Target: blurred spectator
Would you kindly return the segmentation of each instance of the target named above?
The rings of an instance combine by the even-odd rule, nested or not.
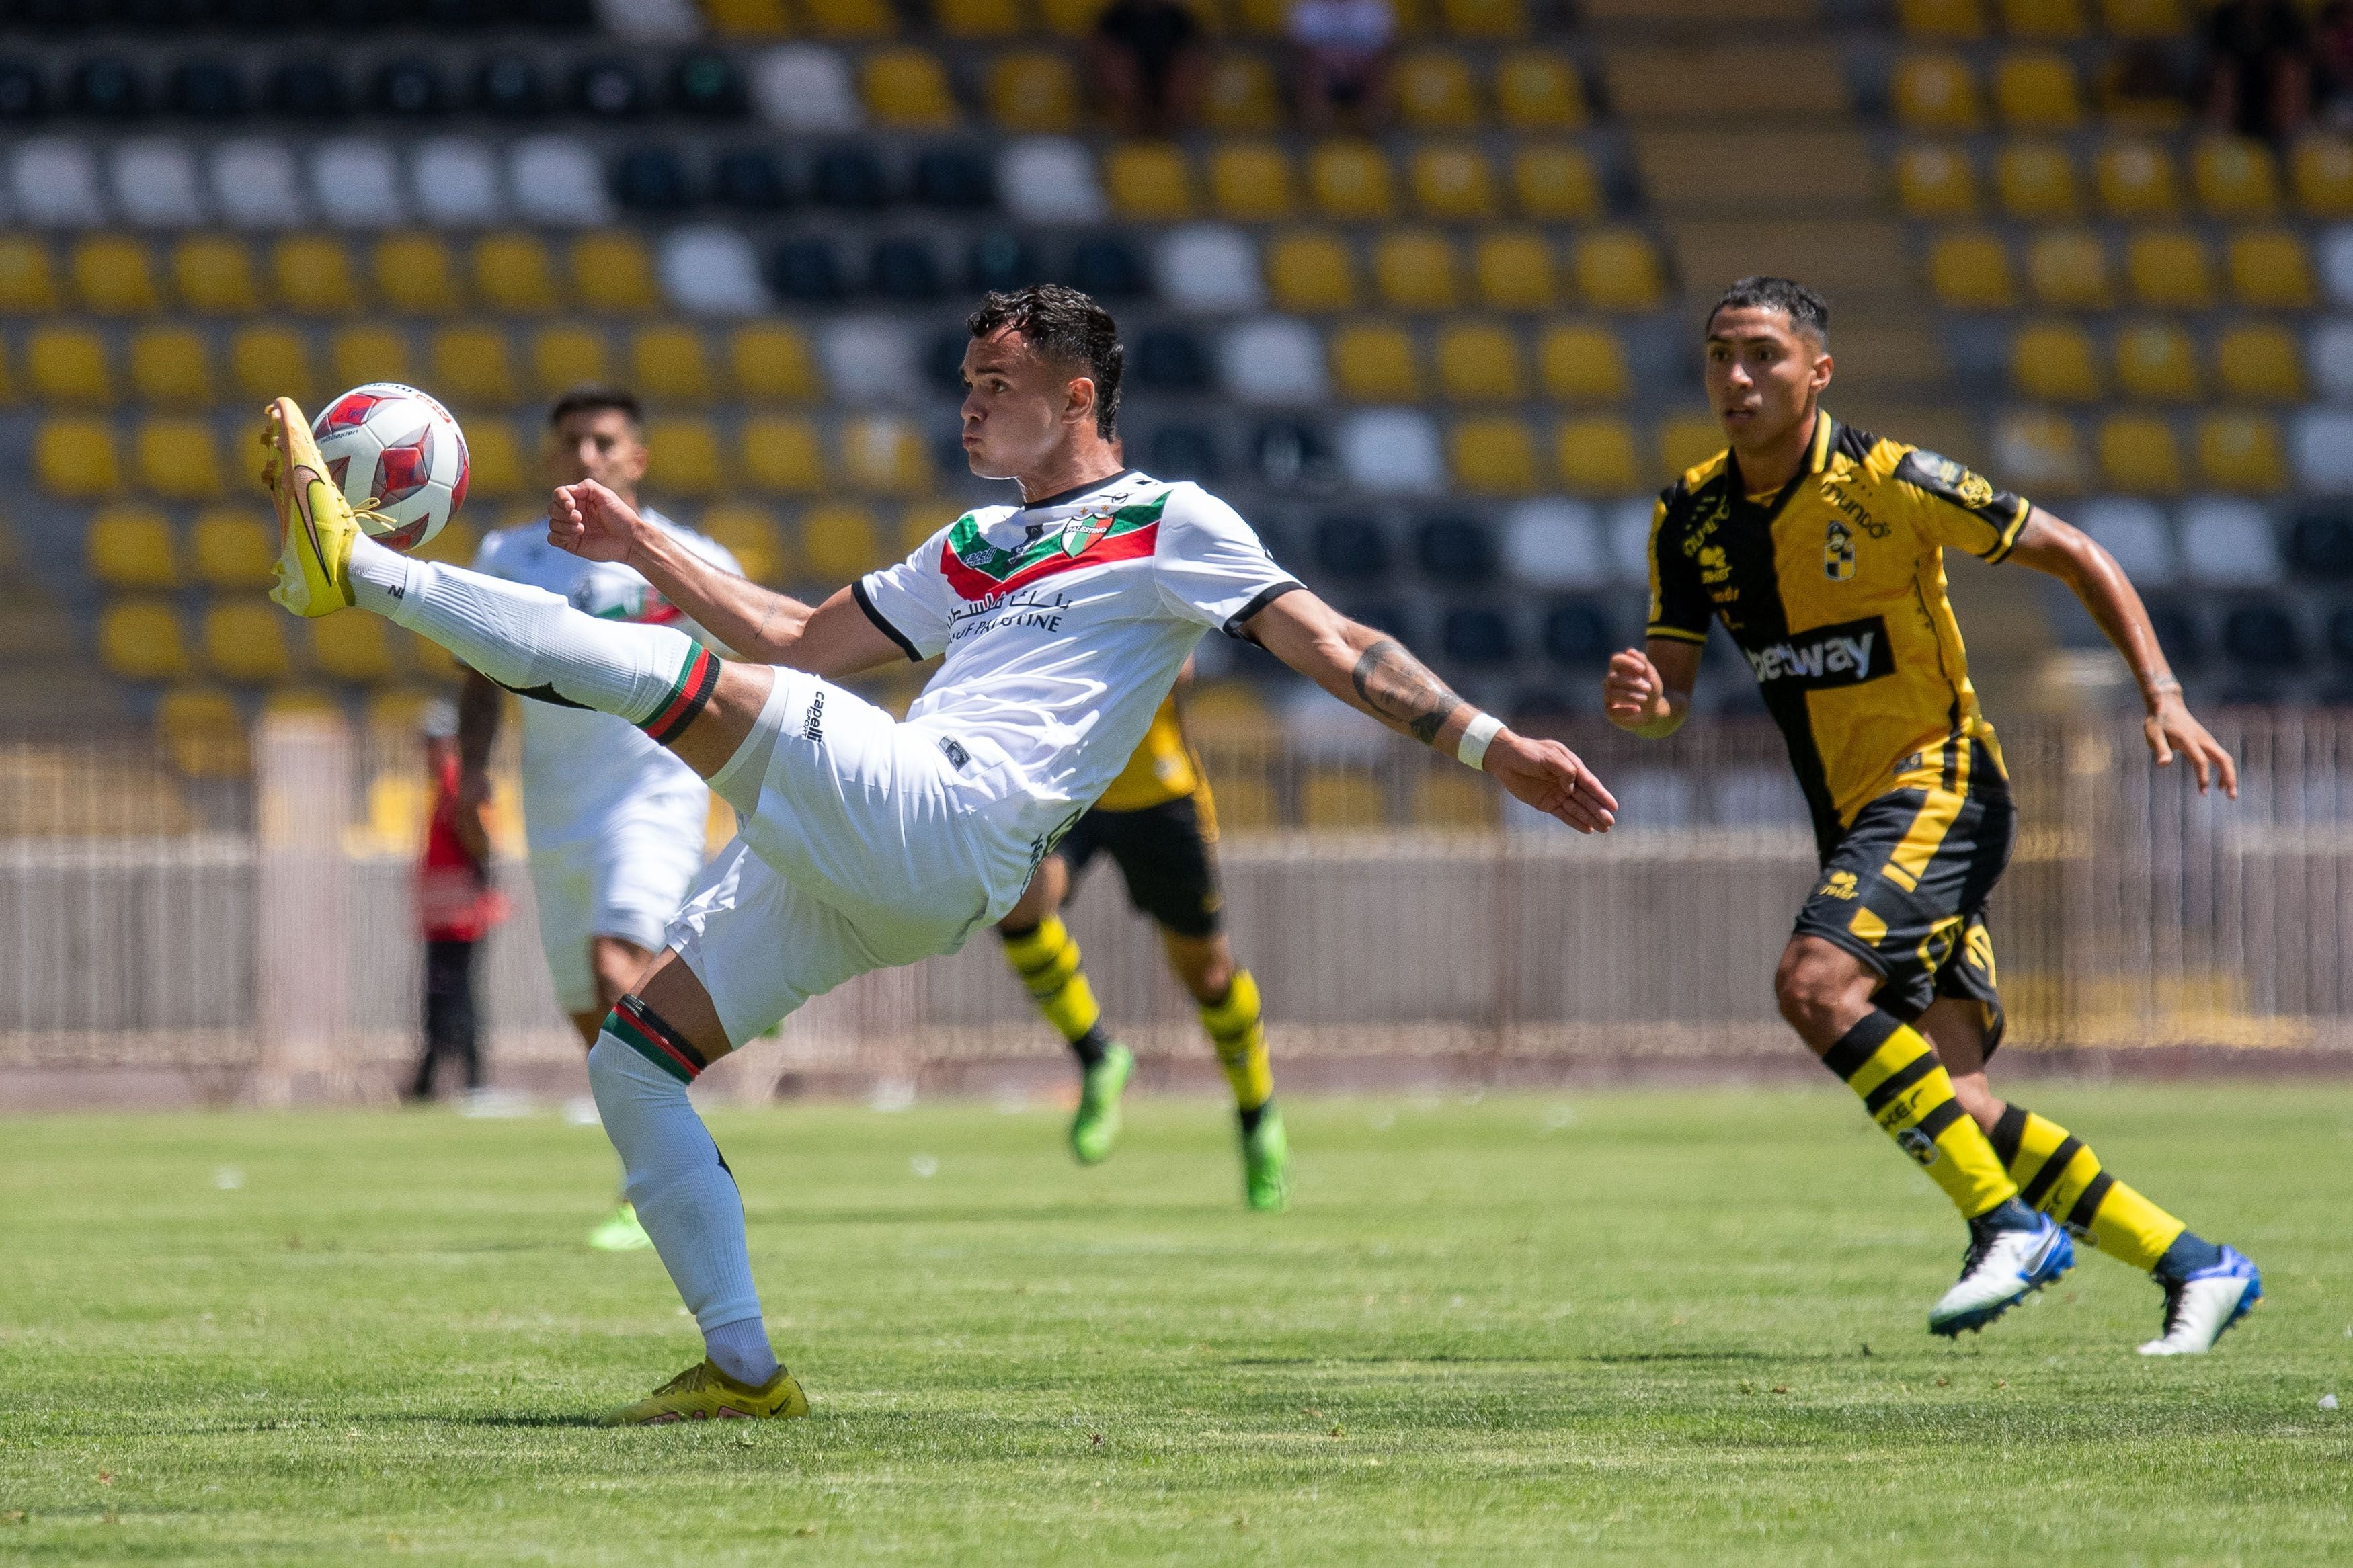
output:
[[[424,1047],[409,1098],[420,1100],[432,1098],[436,1062],[447,1057],[462,1068],[467,1089],[480,1089],[482,1079],[473,981],[476,947],[508,912],[503,897],[490,886],[491,850],[484,805],[460,800],[457,709],[444,700],[430,707],[422,724],[427,766],[434,781],[435,795],[418,878],[418,909],[425,941]]]
[[[2314,45],[2311,28],[2294,0],[2223,0],[2207,20],[2209,119],[2218,127],[2268,140],[2288,140],[2303,130],[2311,104]]]
[[[1208,72],[1202,24],[1184,0],[1114,0],[1097,20],[1088,48],[1095,76],[1108,90],[1121,129],[1131,135],[1166,135],[1187,128],[1197,121]]]
[[[2315,33],[2314,93],[2316,117],[2339,132],[2353,129],[2353,0],[2331,0],[2318,14]]]
[[[1294,0],[1287,15],[1286,36],[1291,53],[1292,84],[1299,119],[1310,130],[1325,130],[1344,121],[1368,132],[1386,122],[1388,110],[1388,67],[1398,23],[1390,0]]]

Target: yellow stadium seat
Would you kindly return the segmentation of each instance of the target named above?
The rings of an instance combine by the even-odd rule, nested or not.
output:
[[[246,591],[268,588],[273,581],[273,564],[278,550],[274,521],[266,514],[234,506],[209,508],[199,514],[191,530],[191,555],[195,575],[206,585],[217,590]]]
[[[1525,37],[1529,28],[1524,0],[1440,0],[1440,12],[1447,31],[1458,37],[1493,40],[1510,40]]]
[[[2103,30],[2114,37],[2125,38],[2169,38],[2187,30],[2188,25],[2182,10],[2181,0],[2101,0],[2100,9]]]
[[[2181,492],[2183,477],[2180,450],[2170,424],[2159,416],[2117,414],[2102,421],[2094,444],[2102,482],[2111,489],[2131,494],[2169,496]]]
[[[1417,827],[1440,831],[1489,833],[1500,824],[1502,793],[1458,770],[1422,772],[1412,780],[1411,819]]]
[[[2000,62],[1995,70],[1993,97],[2002,122],[2013,131],[2047,132],[2073,130],[2079,125],[2084,115],[2074,68],[2065,56],[2053,51],[2030,50],[2009,53]]]
[[[292,396],[308,407],[314,385],[310,344],[301,333],[281,326],[259,326],[238,329],[230,339],[229,378],[238,395],[256,404],[280,395]]]
[[[1929,269],[1932,289],[1939,302],[1949,308],[1967,310],[2008,310],[2016,303],[2016,290],[2009,256],[1999,237],[1982,230],[1961,230],[1940,235],[1930,248]]]
[[[484,237],[474,245],[472,255],[473,285],[478,295],[490,309],[500,313],[537,314],[554,311],[563,303],[548,251],[539,238],[524,233],[503,233]]]
[[[702,332],[681,324],[646,328],[637,332],[632,340],[630,363],[634,384],[643,396],[656,402],[699,404],[710,401],[716,386]]]
[[[1367,141],[1327,141],[1315,147],[1309,160],[1308,184],[1314,201],[1324,216],[1334,219],[1363,221],[1390,219],[1397,209],[1389,161],[1377,146]]]
[[[2121,218],[2169,218],[2177,215],[2180,202],[2172,155],[2160,144],[2139,138],[2108,144],[2097,154],[2095,178],[2102,205],[2109,216]]]
[[[271,256],[272,282],[277,298],[291,310],[303,314],[337,315],[354,313],[362,308],[363,299],[351,257],[343,243],[329,236],[311,235],[284,237],[273,247]]]
[[[1616,497],[1643,488],[1648,477],[1637,458],[1635,434],[1626,420],[1613,416],[1590,416],[1566,419],[1556,430],[1556,464],[1567,489],[1579,495]]]
[[[1265,249],[1269,290],[1273,302],[1282,309],[1296,311],[1328,311],[1352,308],[1356,299],[1354,264],[1345,244],[1334,233],[1309,230],[1293,232],[1275,238]]]
[[[1604,310],[1643,313],[1660,307],[1665,294],[1664,269],[1656,247],[1647,237],[1632,230],[1603,230],[1585,236],[1577,244],[1574,264],[1579,296],[1586,303]]]
[[[1293,209],[1293,180],[1289,162],[1280,148],[1272,144],[1254,142],[1225,144],[1213,151],[1209,163],[1209,181],[1213,205],[1222,216],[1240,221],[1264,221],[1288,216]]]
[[[1274,74],[1267,61],[1254,55],[1229,51],[1220,54],[1212,61],[1203,95],[1202,118],[1208,130],[1226,133],[1267,134],[1282,129],[1283,114]]]
[[[1456,402],[1517,402],[1527,395],[1522,358],[1515,335],[1491,322],[1458,322],[1440,330],[1435,348],[1439,384],[1446,397]]]
[[[211,406],[216,397],[206,342],[201,335],[186,328],[160,328],[142,331],[132,337],[129,358],[131,382],[137,397],[152,405],[199,408]]]
[[[503,419],[474,418],[466,426],[470,460],[470,504],[473,500],[505,500],[522,493],[526,484],[522,448],[512,424]],[[434,542],[437,546],[446,542],[454,552],[460,525],[453,521]]]
[[[2182,403],[2197,400],[2204,391],[2196,351],[2187,333],[2174,323],[2154,321],[2138,321],[2122,326],[2116,334],[2115,352],[2118,384],[2126,396],[2147,401]]]
[[[93,418],[69,416],[45,420],[37,434],[34,451],[35,474],[43,489],[68,500],[99,499],[117,493],[121,487],[121,468],[113,431],[106,422]]]
[[[2044,401],[2065,403],[2093,403],[2102,395],[2103,386],[2090,337],[2079,327],[2067,321],[2042,321],[2021,328],[2012,340],[2012,381],[2022,395]]]
[[[1451,459],[1455,486],[1469,494],[1497,496],[1526,495],[1539,485],[1535,438],[1525,421],[1507,415],[1465,419],[1458,423],[1451,436]]]
[[[1898,26],[1906,37],[1967,41],[1982,37],[1987,30],[1981,0],[1898,0],[1896,10]]]
[[[2297,205],[2306,216],[2323,219],[2339,219],[2353,216],[2353,143],[2342,137],[2314,135],[2300,142],[2295,151],[2292,168]]]
[[[797,9],[816,35],[828,38],[878,38],[891,36],[897,31],[897,16],[888,0],[800,0]]]
[[[1026,132],[1058,132],[1074,130],[1078,121],[1078,88],[1070,62],[1060,54],[1024,51],[1002,56],[992,64],[987,76],[987,100],[991,118],[1004,130]]]
[[[2080,493],[2084,484],[2084,466],[2079,436],[2073,421],[2063,415],[2045,412],[2030,412],[2009,416],[2000,421],[1994,438],[1994,457],[2004,474],[2038,494],[2070,495]]]
[[[649,419],[647,428],[647,443],[650,455],[650,481],[659,491],[702,500],[722,493],[725,481],[717,433],[708,420],[680,416]]]
[[[883,49],[867,57],[860,68],[861,94],[873,123],[892,129],[941,129],[955,126],[960,115],[945,70],[937,56],[920,48]]]
[[[222,678],[239,684],[265,684],[285,679],[293,670],[285,629],[290,617],[265,600],[236,599],[215,603],[204,613],[202,635],[206,661]]]
[[[379,327],[356,327],[337,331],[329,342],[329,363],[332,380],[340,390],[379,380],[414,384],[417,378],[412,367],[411,345],[406,335],[397,330]]]
[[[26,354],[28,380],[34,395],[45,403],[69,406],[108,407],[114,404],[117,394],[105,344],[98,333],[79,328],[47,326],[35,331],[27,340]]]
[[[1382,300],[1391,308],[1405,310],[1433,311],[1454,309],[1459,300],[1454,248],[1442,235],[1428,230],[1398,230],[1384,236],[1374,247],[1373,269],[1376,289]]]
[[[1914,132],[1955,132],[1976,130],[1980,115],[1977,83],[1966,60],[1955,54],[1938,53],[1909,53],[1895,64],[1891,92],[1897,120],[1904,127]]]
[[[898,538],[904,553],[912,554],[955,520],[964,509],[958,501],[936,498],[925,498],[907,503],[902,510]]]
[[[137,433],[135,446],[139,481],[146,492],[173,500],[206,500],[219,498],[226,489],[216,433],[207,423],[192,418],[159,417],[143,421]]]
[[[1540,337],[1537,351],[1538,372],[1546,395],[1558,401],[1576,403],[1615,403],[1626,397],[1631,384],[1621,346],[1614,334],[1598,326],[1573,323],[1550,326]]]
[[[0,311],[16,314],[42,313],[56,310],[58,303],[57,284],[49,253],[42,241],[29,237],[15,236],[0,237]]]
[[[609,347],[604,331],[588,327],[550,327],[540,330],[533,339],[531,353],[532,379],[534,390],[543,396],[554,397],[575,386],[612,380]]]
[[[1416,349],[1410,335],[1397,325],[1362,321],[1344,327],[1332,333],[1329,349],[1333,384],[1342,397],[1359,403],[1411,403],[1422,396]]]
[[[650,254],[639,236],[625,231],[605,231],[585,235],[573,242],[569,259],[574,289],[581,305],[589,310],[616,314],[640,314],[659,309],[662,299]]]
[[[1068,37],[1083,37],[1092,32],[1103,11],[1107,9],[1110,0],[1038,0],[1039,15],[1047,32]]]
[[[2063,146],[2049,141],[2009,142],[1996,156],[1996,186],[2003,209],[2011,217],[2029,221],[2071,219],[2080,215],[2080,201],[2073,163]]]
[[[1425,48],[1409,52],[1397,61],[1392,71],[1392,89],[1401,118],[1410,129],[1427,132],[1461,132],[1477,128],[1482,114],[1469,63],[1460,55],[1450,51]]]
[[[744,421],[741,443],[744,470],[753,488],[767,493],[811,494],[826,488],[826,468],[817,433],[807,421],[796,417],[755,416]]]
[[[2211,307],[2215,296],[2211,258],[2201,239],[2187,230],[2160,229],[2137,232],[2128,241],[2126,269],[2132,295],[2138,303],[2153,308],[2200,310]]]
[[[169,605],[156,600],[132,599],[108,604],[100,615],[97,641],[100,663],[106,671],[120,678],[137,680],[174,679],[188,674],[191,665],[181,621]]]
[[[455,405],[503,407],[517,400],[517,385],[507,333],[493,326],[466,326],[439,329],[431,335],[429,353],[431,385],[438,396]]]
[[[417,316],[447,316],[456,313],[464,305],[456,263],[447,243],[436,234],[415,232],[388,235],[376,241],[374,257],[376,294],[394,310]]]
[[[733,503],[707,509],[700,521],[700,528],[705,534],[730,551],[751,580],[774,585],[785,581],[786,554],[775,519],[765,509],[752,504]]]
[[[159,308],[160,300],[149,251],[142,242],[121,236],[94,236],[76,244],[69,258],[76,294],[85,308],[99,315],[132,315],[151,313]]]
[[[92,518],[85,532],[85,563],[92,579],[110,589],[169,591],[180,585],[176,544],[169,522],[158,512],[139,507],[115,507],[102,510]]]
[[[242,777],[250,772],[249,748],[245,722],[227,695],[210,688],[183,688],[167,690],[159,699],[156,710],[156,732],[163,748],[179,772],[196,778]]]
[[[1920,143],[1904,148],[1897,157],[1896,182],[1899,199],[1906,216],[1917,218],[1956,218],[1974,216],[1978,208],[1976,172],[1965,150],[1957,144]]]
[[[380,685],[393,680],[399,673],[386,619],[374,615],[336,615],[307,622],[311,632],[312,661],[319,674],[331,680],[359,685]]]
[[[2087,229],[2060,229],[2036,234],[2028,249],[2027,270],[2030,288],[2037,303],[2047,309],[2096,310],[2109,308],[2114,299],[2106,252],[2098,236]]]
[[[2210,216],[2224,219],[2263,219],[2276,216],[2280,205],[2279,164],[2269,147],[2252,139],[2214,137],[2200,141],[2191,154],[2191,184],[2200,206]]]
[[[250,313],[259,308],[259,293],[248,248],[237,240],[216,236],[195,236],[182,239],[174,249],[172,262],[174,288],[185,306],[199,312],[230,315]]]
[[[965,39],[991,39],[1018,37],[1028,25],[1024,6],[1017,0],[938,0],[933,8],[934,22],[945,36]]]
[[[2286,229],[2266,228],[2242,232],[2232,237],[2227,247],[2227,263],[2232,295],[2237,303],[2249,309],[2310,310],[2316,302],[2316,285],[2308,255],[2299,236]]]
[[[2272,493],[2286,488],[2288,476],[2277,425],[2267,416],[2240,413],[2214,413],[2201,418],[2196,437],[2200,468],[2207,483],[2222,489],[2248,493]]]
[[[2301,358],[2295,338],[2286,329],[2268,322],[2235,325],[2218,335],[2215,351],[2218,381],[2226,395],[2242,400],[2289,404],[2301,403],[2307,395]]]
[[[1495,65],[1493,86],[1499,116],[1509,128],[1521,133],[1581,130],[1589,119],[1582,81],[1570,58],[1549,50],[1519,50],[1504,55]]]
[[[1718,423],[1709,416],[1694,414],[1674,415],[1662,424],[1658,436],[1662,474],[1670,482],[1724,449],[1726,444]]]
[[[1361,767],[1341,763],[1317,763],[1306,767],[1299,787],[1300,826],[1307,829],[1330,832],[1363,831],[1382,827],[1387,820],[1386,795],[1380,780]]]
[[[1104,184],[1114,214],[1133,222],[1175,222],[1191,216],[1194,205],[1191,171],[1182,149],[1171,142],[1124,142],[1110,150],[1103,161]]]
[[[1486,156],[1474,146],[1452,145],[1424,149],[1413,154],[1409,167],[1409,180],[1416,205],[1423,216],[1439,221],[1485,222],[1498,216],[1493,172]]]
[[[1552,247],[1545,237],[1535,230],[1502,230],[1484,235],[1475,244],[1472,270],[1482,302],[1494,310],[1530,311],[1551,309],[1557,300],[1557,265]]]
[[[1602,205],[1599,183],[1591,162],[1581,150],[1571,146],[1542,145],[1523,148],[1513,156],[1513,190],[1520,216],[1537,222],[1573,222],[1592,220],[1601,216]]]
[[[871,512],[860,505],[829,503],[812,507],[803,516],[799,531],[799,554],[810,578],[830,584],[846,583],[876,567],[883,559],[879,530]]]
[[[892,416],[866,416],[845,420],[839,434],[843,472],[855,487],[873,493],[902,496],[925,493],[934,483],[929,455],[918,429],[907,419]]]
[[[2081,0],[2002,0],[2001,8],[2004,31],[2010,37],[2052,41],[2074,41],[2084,37],[2088,26]]]
[[[786,321],[772,321],[740,327],[729,336],[729,358],[737,391],[753,402],[805,402],[821,396],[822,384],[806,339],[797,328]]]
[[[702,0],[701,10],[714,31],[723,37],[742,38],[780,38],[789,35],[791,28],[784,0]]]

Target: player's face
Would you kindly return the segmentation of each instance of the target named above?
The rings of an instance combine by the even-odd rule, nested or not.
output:
[[[640,433],[623,411],[609,408],[585,410],[567,415],[552,431],[545,462],[553,483],[564,486],[593,479],[626,498],[632,498],[648,468],[648,453]]]
[[[1812,415],[1815,400],[1831,377],[1831,358],[1810,337],[1795,330],[1787,312],[1775,308],[1742,308],[1721,310],[1711,323],[1705,347],[1705,381],[1712,407],[1734,447],[1756,448],[1773,443]]]
[[[962,440],[972,472],[987,479],[1018,478],[1050,466],[1052,457],[1080,424],[1092,422],[1092,381],[1044,360],[1010,327],[968,343],[962,366],[966,393],[962,407]]]

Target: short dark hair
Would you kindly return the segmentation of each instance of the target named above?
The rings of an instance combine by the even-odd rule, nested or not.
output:
[[[616,410],[623,414],[634,428],[643,430],[644,417],[642,404],[634,393],[617,385],[600,384],[584,384],[569,389],[557,398],[548,415],[548,425],[551,429],[559,427],[565,419],[576,413]]]
[[[1707,320],[1711,331],[1716,316],[1727,309],[1777,309],[1787,314],[1794,330],[1813,337],[1820,345],[1828,346],[1829,306],[1820,294],[1798,281],[1780,277],[1758,275],[1738,279],[1727,289],[1709,312]]]
[[[1085,292],[1062,285],[1046,284],[987,294],[966,321],[971,336],[976,341],[1010,327],[1039,355],[1070,364],[1086,364],[1096,391],[1096,424],[1099,435],[1109,439],[1116,434],[1124,353],[1112,316]]]

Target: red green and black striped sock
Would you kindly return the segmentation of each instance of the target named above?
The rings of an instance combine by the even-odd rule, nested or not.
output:
[[[680,1081],[691,1085],[708,1064],[700,1051],[680,1032],[632,994],[622,997],[606,1019],[603,1030]]]
[[[674,683],[650,716],[638,722],[638,727],[657,742],[667,745],[681,734],[706,706],[717,685],[721,661],[698,641],[690,639],[690,652]]]

